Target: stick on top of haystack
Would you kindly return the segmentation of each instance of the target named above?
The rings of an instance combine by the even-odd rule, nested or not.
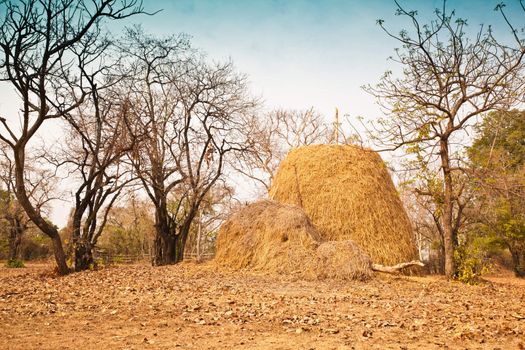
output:
[[[339,144],[339,126],[340,128],[339,122],[339,118],[338,109],[336,106],[335,111],[335,115],[334,130],[335,136],[334,134],[335,144]]]

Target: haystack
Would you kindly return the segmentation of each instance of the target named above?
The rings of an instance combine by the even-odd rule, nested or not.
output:
[[[217,239],[217,247],[215,261],[218,265],[227,267],[234,270],[245,269],[295,275],[307,278],[322,278],[327,277],[343,279],[367,279],[371,274],[371,263],[369,258],[359,250],[357,246],[351,242],[344,246],[339,246],[338,252],[332,250],[327,243],[321,243],[321,238],[318,232],[301,208],[266,200],[254,203],[244,207],[228,219],[220,228]]]
[[[377,263],[390,265],[418,258],[413,238],[411,225],[397,192],[384,163],[378,154],[370,150],[348,145],[311,145],[292,150],[281,164],[272,184],[270,197],[279,202],[296,205],[302,208],[319,231],[323,240],[330,241],[353,240]]]

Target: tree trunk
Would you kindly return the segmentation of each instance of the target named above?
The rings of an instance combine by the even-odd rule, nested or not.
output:
[[[75,211],[72,218],[72,230],[71,237],[73,244],[74,264],[74,268],[76,272],[84,271],[94,267],[94,262],[92,250],[93,246],[86,234],[83,235],[82,228],[82,215],[85,206],[77,204]]]
[[[82,239],[78,239],[74,244],[75,266],[75,272],[84,271],[94,267],[94,260],[92,250],[92,245],[88,242]]]
[[[153,266],[158,266],[174,264],[181,262],[184,257],[184,249],[193,219],[195,215],[195,209],[185,218],[183,225],[179,227],[177,233],[177,227],[170,218],[167,209],[166,202],[164,199],[156,209],[156,216],[155,221],[156,235],[154,243],[152,262]]]
[[[197,262],[201,262],[201,253],[202,225],[202,211],[199,211],[199,217],[196,241],[196,254]]]
[[[181,261],[177,259],[176,250],[176,244],[177,238],[175,228],[172,228],[169,224],[169,215],[166,208],[162,207],[156,211],[156,225],[155,223],[156,232],[153,250],[152,265],[157,266],[170,265]]]
[[[161,233],[157,232],[157,236],[155,240],[155,244],[154,251],[155,251],[154,258],[154,265],[157,266],[167,265],[176,263],[175,248],[175,240],[173,236],[169,232]]]
[[[11,227],[9,231],[9,247],[8,260],[11,261],[16,260],[20,258],[20,252],[21,240],[24,229],[16,224],[15,226]]]
[[[156,231],[153,250],[152,265],[155,266],[160,266],[174,264],[177,262],[175,251],[176,241],[175,231],[171,229],[169,222],[169,215],[167,211],[165,198],[156,209],[155,218],[155,227]]]
[[[441,162],[444,178],[444,192],[443,215],[442,217],[443,223],[445,263],[445,275],[449,278],[454,278],[456,271],[454,256],[455,247],[454,242],[455,241],[453,227],[453,182],[450,168],[448,144],[448,140],[440,140],[440,152]]]
[[[52,242],[54,255],[57,266],[58,273],[61,275],[66,275],[71,271],[67,265],[66,260],[66,255],[63,249],[62,241],[60,236],[55,228],[55,231],[48,235],[51,239]]]
[[[9,261],[16,260],[20,257],[20,244],[22,241],[22,236],[17,233],[15,228],[12,228],[9,237]]]
[[[37,212],[29,200],[25,186],[24,167],[25,169],[25,155],[23,147],[24,145],[18,146],[14,149],[15,161],[15,186],[15,192],[18,202],[31,220],[40,230],[50,238],[52,242],[54,255],[57,266],[58,273],[61,275],[67,275],[70,271],[66,262],[66,256],[62,244],[61,238],[56,227],[44,219],[39,212]]]
[[[174,264],[181,262],[184,257],[184,250],[192,220],[186,222],[179,230],[179,232],[174,231],[170,231],[167,225],[156,225],[156,235],[154,243],[154,253],[152,263],[154,266],[158,266]]]
[[[181,243],[180,235],[176,235],[172,233],[168,233],[164,232],[162,233],[157,231],[154,243],[154,252],[152,262],[153,266],[159,266],[175,264],[183,260],[183,255],[184,247]]]
[[[442,243],[440,244],[439,253],[439,263],[438,270],[439,274],[444,274],[445,270],[445,254],[444,243]]]
[[[520,249],[516,247],[509,247],[512,257],[515,275],[518,277],[525,277],[525,249]]]
[[[175,248],[176,250],[177,262],[181,262],[184,258],[185,244],[186,246],[187,237],[189,233],[189,227],[186,231],[183,227],[177,236],[176,246]]]

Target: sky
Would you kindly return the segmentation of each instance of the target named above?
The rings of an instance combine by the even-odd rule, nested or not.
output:
[[[392,68],[388,58],[399,44],[385,34],[376,23],[376,19],[384,19],[387,26],[397,32],[408,24],[395,15],[395,3],[391,0],[326,0],[198,0],[166,1],[146,1],[146,8],[150,11],[162,9],[157,15],[140,19],[145,30],[160,34],[184,32],[192,36],[194,45],[208,53],[210,58],[219,60],[232,59],[238,70],[248,75],[253,93],[262,97],[268,108],[288,108],[303,109],[314,106],[331,122],[336,107],[343,113],[354,117],[359,115],[367,119],[376,117],[380,112],[371,96],[362,90],[361,86],[377,82],[384,71]],[[467,18],[472,28],[477,29],[480,22],[502,24],[498,14],[492,10],[500,0],[447,1],[447,7],[457,9],[458,16]],[[408,9],[417,9],[421,17],[428,17],[436,7],[442,7],[442,1],[426,0],[399,2]]]
[[[348,115],[353,121],[358,115],[369,121],[382,115],[372,97],[362,90],[361,85],[377,83],[384,71],[396,69],[388,59],[399,45],[395,40],[387,36],[376,23],[376,19],[384,19],[386,26],[396,32],[410,24],[394,15],[396,7],[393,0],[325,0],[176,0],[144,0],[145,8],[151,12],[162,10],[153,16],[137,16],[124,23],[109,25],[109,29],[118,37],[123,25],[141,24],[146,32],[162,35],[185,33],[191,36],[193,46],[206,52],[209,59],[221,61],[231,59],[239,72],[247,74],[252,93],[261,98],[266,108],[304,109],[313,107],[324,115],[327,123],[332,123],[335,107],[339,108],[340,115]],[[504,36],[508,34],[500,16],[493,9],[501,0],[456,0],[447,2],[447,7],[456,9],[458,17],[467,18],[470,30],[476,31],[481,23],[493,24],[496,33]],[[431,17],[434,9],[442,6],[442,0],[399,0],[400,4],[409,9],[416,9],[423,21]],[[7,86],[0,84],[0,115],[15,115],[18,101]],[[63,201],[56,205],[51,219],[61,227],[66,223],[69,204]],[[61,131],[57,128],[45,127],[45,136],[50,140],[61,137]],[[518,10],[518,0],[507,0],[509,13],[512,17]]]

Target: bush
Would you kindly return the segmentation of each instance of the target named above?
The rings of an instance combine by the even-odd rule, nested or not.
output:
[[[20,255],[22,259],[27,260],[46,259],[52,255],[52,245],[50,239],[46,236],[40,233],[36,233],[28,232],[22,239],[22,243],[20,249]]]
[[[491,256],[493,256],[498,248],[497,243],[491,237],[474,237],[472,240],[461,243],[456,249],[454,255],[457,269],[455,278],[459,281],[470,285],[479,283],[481,276],[491,270],[492,266],[492,261]]]
[[[11,268],[24,268],[25,266],[24,262],[22,260],[16,259],[10,259],[12,260],[8,260],[6,264],[6,267]]]
[[[150,239],[147,233],[136,229],[129,229],[110,225],[106,225],[104,232],[99,241],[98,248],[104,251],[111,256],[126,255],[141,256],[149,253],[149,245]]]

